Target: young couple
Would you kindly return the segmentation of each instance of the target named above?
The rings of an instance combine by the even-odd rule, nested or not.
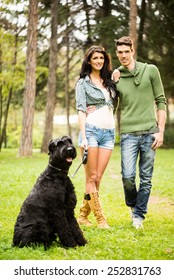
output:
[[[96,218],[98,227],[103,228],[109,228],[106,218],[103,212],[99,196],[99,189],[101,180],[110,158],[115,142],[115,125],[114,114],[119,94],[119,104],[121,112],[120,129],[121,161],[121,171],[126,205],[130,207],[132,222],[133,226],[137,229],[143,227],[143,221],[147,212],[147,206],[152,185],[151,181],[152,177],[156,149],[160,147],[163,143],[163,139],[166,115],[166,101],[162,84],[159,72],[156,66],[139,62],[134,59],[134,51],[132,39],[125,35],[116,41],[116,54],[121,64],[121,66],[112,73],[110,65],[110,59],[104,48],[97,46],[90,47],[86,53],[82,65],[79,79],[76,85],[76,105],[79,117],[80,131],[78,143],[81,148],[81,152],[83,155],[84,149],[88,150],[88,157],[87,164],[84,164],[86,180],[85,194],[78,219],[80,225],[92,226],[88,218],[91,210]],[[139,171],[140,183],[138,189],[135,184],[136,172],[136,164],[139,157]],[[157,105],[155,110],[154,103]]]

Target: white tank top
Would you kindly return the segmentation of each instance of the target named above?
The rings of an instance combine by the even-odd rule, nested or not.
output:
[[[115,128],[115,123],[113,113],[113,109],[111,108],[107,105],[106,105],[102,107],[98,109],[97,109],[93,112],[88,114],[86,118],[86,123],[93,125],[99,128],[111,129]],[[102,88],[104,89],[101,89],[105,97],[105,98],[107,102],[110,98],[110,95],[106,88]]]

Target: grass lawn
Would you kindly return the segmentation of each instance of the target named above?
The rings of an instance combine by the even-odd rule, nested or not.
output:
[[[125,205],[120,173],[120,153],[118,145],[114,151],[102,181],[101,185],[100,196],[105,214],[111,229],[101,229],[97,228],[95,219],[91,213],[90,219],[95,226],[88,228],[83,228],[84,234],[88,241],[86,246],[73,249],[66,249],[54,243],[46,252],[43,247],[18,249],[11,247],[14,225],[21,206],[40,173],[44,170],[48,161],[48,156],[35,151],[32,158],[17,158],[17,150],[7,150],[3,149],[0,154],[0,259],[3,260],[102,260],[174,260],[174,241],[173,243],[174,230],[174,150],[169,150],[161,149],[157,151],[153,181],[153,186],[147,214],[144,223],[144,230],[136,230],[131,226],[129,210]],[[83,199],[84,187],[84,172],[82,166],[77,174],[72,180],[74,184],[78,201],[76,208],[76,216],[78,216],[79,208]],[[75,171],[80,162],[80,153],[69,170],[71,174]]]

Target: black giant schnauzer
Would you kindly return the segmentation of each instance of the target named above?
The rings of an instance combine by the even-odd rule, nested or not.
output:
[[[76,150],[71,140],[68,136],[64,136],[59,139],[51,140],[48,147],[49,151],[49,163],[46,169],[39,177],[30,193],[24,202],[22,206],[14,227],[13,246],[21,247],[41,244],[43,244],[45,248],[48,248],[54,240],[58,237],[63,246],[67,247],[84,246],[87,242],[78,224],[74,215],[74,210],[77,201],[73,184],[68,176],[68,172],[73,160],[76,156]]]

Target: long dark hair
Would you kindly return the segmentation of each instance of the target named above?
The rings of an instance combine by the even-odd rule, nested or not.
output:
[[[87,76],[89,76],[92,71],[91,63],[90,65],[89,63],[91,58],[93,54],[93,53],[98,52],[103,54],[104,58],[104,63],[103,67],[100,71],[100,77],[102,78],[103,82],[103,86],[108,89],[109,92],[112,99],[118,98],[118,91],[116,90],[116,86],[115,82],[111,79],[111,75],[112,75],[110,58],[103,47],[99,46],[91,46],[87,51],[84,57],[80,73],[80,78],[84,78]]]

